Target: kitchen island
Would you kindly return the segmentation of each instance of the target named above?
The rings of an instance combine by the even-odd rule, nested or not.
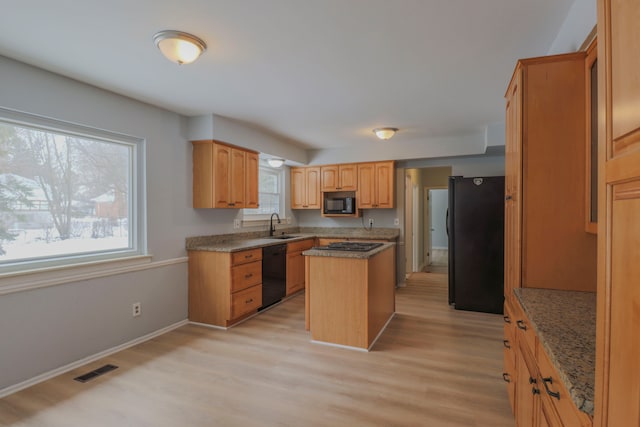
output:
[[[313,341],[366,350],[371,348],[395,313],[395,260],[393,243],[384,243],[374,249],[364,252],[341,250],[311,249],[302,253],[305,257],[306,285],[305,303],[306,326],[310,332]]]

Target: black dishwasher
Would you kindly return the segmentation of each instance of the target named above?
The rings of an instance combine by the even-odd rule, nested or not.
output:
[[[280,301],[286,295],[286,244],[280,244],[271,246],[263,247],[262,268],[262,306],[260,310]]]

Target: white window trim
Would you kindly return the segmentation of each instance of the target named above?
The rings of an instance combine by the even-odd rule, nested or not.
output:
[[[286,218],[285,187],[285,167],[278,168],[274,168],[268,165],[264,159],[260,159],[259,168],[267,169],[278,173],[279,177],[278,181],[280,198],[279,201],[280,206],[279,207],[280,213],[278,214],[282,222],[286,222]],[[240,214],[238,216],[241,220],[243,226],[252,226],[263,225],[269,223],[272,214],[247,214],[245,209],[242,209]]]
[[[130,216],[135,219],[133,226],[132,248],[128,249],[71,255],[47,259],[27,260],[5,263],[0,265],[0,279],[6,275],[14,275],[29,274],[35,271],[46,271],[52,268],[79,267],[107,261],[144,259],[148,263],[147,246],[146,194],[146,139],[55,119],[11,109],[0,107],[0,120],[7,123],[61,133],[66,135],[99,140],[114,143],[124,143],[133,147],[132,154],[131,188],[133,189],[136,200],[132,199]]]

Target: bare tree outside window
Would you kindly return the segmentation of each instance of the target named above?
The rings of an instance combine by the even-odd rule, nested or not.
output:
[[[129,231],[131,208],[131,178],[133,147],[128,144],[83,137],[45,129],[0,122],[0,262],[131,248]]]

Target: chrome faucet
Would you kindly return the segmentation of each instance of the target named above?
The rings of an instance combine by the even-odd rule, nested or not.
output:
[[[270,221],[270,225],[269,236],[273,236],[275,232],[275,227],[273,223],[273,217],[275,216],[277,219],[277,223],[280,224],[281,222],[281,221],[278,214],[274,212],[271,216]]]

